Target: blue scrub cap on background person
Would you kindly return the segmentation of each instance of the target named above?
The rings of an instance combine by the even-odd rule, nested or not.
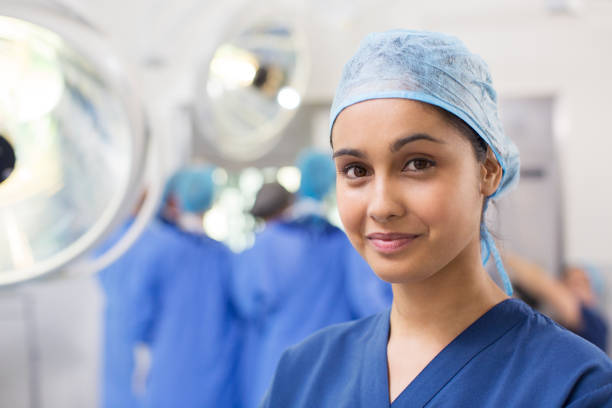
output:
[[[299,190],[299,196],[311,198],[318,201],[322,200],[335,184],[335,180],[336,172],[335,167],[330,155],[311,149],[307,149],[300,154],[297,160],[297,166],[301,174],[301,178]]]
[[[364,39],[355,55],[346,64],[332,104],[330,120],[330,133],[338,115],[348,106],[367,100],[386,98],[399,98],[419,101],[440,107],[460,118],[470,126],[489,146],[503,169],[502,179],[496,192],[490,198],[503,194],[518,182],[520,162],[518,148],[505,134],[498,113],[497,98],[487,64],[477,55],[470,52],[460,40],[453,36],[432,32],[408,30],[393,30],[385,32],[372,33]],[[511,295],[512,288],[491,235],[483,223],[481,230],[484,263],[492,255],[503,281],[506,292]]]
[[[599,269],[590,263],[584,262],[577,265],[576,267],[582,268],[586,274],[589,280],[590,285],[592,289],[595,293],[596,297],[601,301],[605,294],[605,281]]]
[[[212,202],[214,194],[214,184],[212,176],[214,168],[206,166],[192,167],[183,169],[176,173],[171,179],[172,185],[169,187],[177,198],[181,209],[186,212],[198,213],[206,211],[210,206]]]

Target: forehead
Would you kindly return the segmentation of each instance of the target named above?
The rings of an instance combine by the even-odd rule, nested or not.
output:
[[[394,138],[408,135],[412,133],[425,133],[451,144],[465,144],[466,142],[459,133],[434,107],[422,102],[398,98],[388,98],[363,101],[345,108],[337,117],[332,130],[332,144],[334,148],[344,145],[362,144],[359,142],[366,142],[370,144],[381,145],[385,141],[391,143]]]

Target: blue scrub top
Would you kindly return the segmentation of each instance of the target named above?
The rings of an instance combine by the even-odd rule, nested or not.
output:
[[[608,325],[604,316],[595,308],[581,304],[581,327],[573,331],[580,336],[591,342],[600,348],[605,352],[607,352],[608,337]]]
[[[230,251],[222,244],[203,235],[189,234],[173,229],[171,235],[158,250],[154,258],[155,266],[146,273],[135,274],[130,284],[130,298],[134,308],[140,311],[133,316],[132,325],[136,338],[150,346],[152,359],[144,402],[144,407],[179,407],[183,408],[218,407],[241,407],[236,374],[241,345],[239,321],[229,295],[229,285],[231,273]],[[172,228],[163,225],[158,228]]]
[[[337,407],[535,407],[612,407],[612,362],[600,349],[563,328],[516,299],[508,299],[495,306],[464,331],[434,358],[429,364],[404,390],[391,405],[389,401],[387,359],[386,353],[389,329],[389,312],[325,329],[284,353],[277,368],[273,383],[260,407],[264,408]]]
[[[235,261],[236,267],[233,284],[234,298],[241,315],[248,321],[245,336],[245,343],[241,368],[242,386],[245,407],[257,407],[271,381],[280,356],[286,348],[302,340],[323,327],[376,313],[389,307],[392,297],[390,285],[379,280],[353,248],[343,232],[320,217],[310,216],[305,218],[291,221],[272,222],[257,236],[254,246],[236,257]]]
[[[134,347],[137,341],[132,323],[134,315],[140,312],[139,306],[134,309],[129,296],[129,282],[134,279],[135,274],[146,273],[154,268],[154,256],[167,240],[173,235],[168,229],[160,227],[159,223],[154,221],[146,227],[132,246],[118,260],[99,272],[98,277],[105,296],[103,339],[101,405],[105,408],[132,408],[138,405],[139,401],[132,391],[132,378],[134,367]],[[101,253],[108,249],[122,237],[134,220],[130,218],[100,249]]]

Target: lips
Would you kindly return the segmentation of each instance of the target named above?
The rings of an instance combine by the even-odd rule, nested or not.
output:
[[[380,252],[388,254],[401,251],[413,242],[420,235],[416,234],[392,233],[373,233],[366,236],[370,243]]]

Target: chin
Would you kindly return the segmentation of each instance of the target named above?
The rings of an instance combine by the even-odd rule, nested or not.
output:
[[[400,260],[388,259],[375,255],[373,256],[369,256],[366,259],[368,263],[376,275],[381,279],[389,283],[395,284],[414,283],[421,282],[427,279],[433,275],[431,268],[423,268],[422,263],[411,261],[413,260]]]

